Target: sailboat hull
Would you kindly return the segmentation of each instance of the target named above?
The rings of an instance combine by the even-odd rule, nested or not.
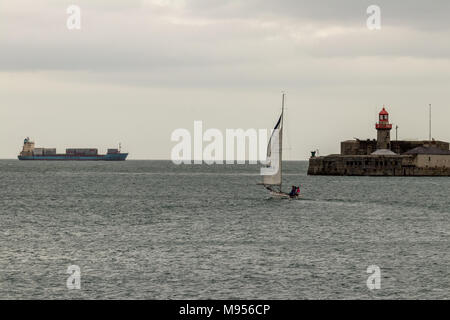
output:
[[[300,198],[300,195],[292,196],[291,197],[288,193],[273,191],[273,189],[270,193],[271,198],[278,199],[296,199]]]

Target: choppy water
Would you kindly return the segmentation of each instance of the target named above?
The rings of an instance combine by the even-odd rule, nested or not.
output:
[[[129,161],[118,163],[80,162],[25,162],[2,160],[0,167],[0,299],[72,298],[141,299],[214,299],[237,298],[262,299],[350,299],[393,298],[450,299],[450,178],[324,177],[306,177],[307,162],[290,162],[285,164],[286,174],[284,178],[286,185],[301,183],[304,200],[268,200],[264,189],[256,184],[260,180],[258,166],[175,166],[170,162],[146,161]],[[68,265],[78,265],[81,269],[81,290],[68,290],[66,285]],[[378,265],[381,269],[381,289],[372,291],[366,287],[368,265]]]

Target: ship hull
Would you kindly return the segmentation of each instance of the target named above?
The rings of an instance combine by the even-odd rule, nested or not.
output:
[[[64,154],[50,155],[46,155],[38,156],[40,155],[26,156],[18,156],[18,160],[24,160],[31,161],[29,160],[48,161],[125,161],[129,153],[119,153],[117,154],[95,155],[70,155]]]

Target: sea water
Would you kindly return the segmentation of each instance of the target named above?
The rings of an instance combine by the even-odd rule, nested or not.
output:
[[[363,177],[306,176],[307,162],[286,162],[283,167],[285,192],[293,185],[301,185],[302,200],[271,200],[264,188],[256,184],[261,181],[258,165],[175,165],[168,161],[81,162],[52,162],[1,160],[0,165],[0,299],[383,299],[450,299],[450,177]],[[380,269],[379,289],[368,286],[368,266],[376,266]],[[74,276],[79,278],[78,290],[72,281]],[[73,274],[73,266],[80,268],[80,274]]]

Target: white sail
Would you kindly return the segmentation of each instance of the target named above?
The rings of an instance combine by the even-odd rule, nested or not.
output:
[[[289,193],[282,191],[282,146],[283,138],[284,108],[285,96],[283,92],[282,101],[282,110],[281,115],[272,133],[268,144],[267,153],[267,160],[266,158],[267,167],[261,168],[261,173],[263,176],[263,184],[270,192],[271,198],[286,199],[296,199],[300,198],[300,188],[293,185]],[[272,188],[275,186],[279,188]]]
[[[267,154],[268,168],[264,168],[266,169],[263,176],[263,184],[267,186],[280,186],[281,190],[282,176],[282,146],[283,124],[283,113],[282,113],[273,131],[268,145]]]

